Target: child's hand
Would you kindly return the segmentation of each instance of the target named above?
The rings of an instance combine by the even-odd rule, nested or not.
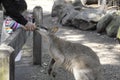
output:
[[[36,27],[34,23],[29,22],[25,25],[24,29],[30,31],[32,31],[36,29]]]

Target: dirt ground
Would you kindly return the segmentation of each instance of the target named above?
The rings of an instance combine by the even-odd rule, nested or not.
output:
[[[60,31],[58,32],[57,36],[66,40],[69,40],[76,43],[80,43],[88,46],[94,50],[97,54],[99,57],[100,61],[102,65],[102,68],[103,76],[105,79],[106,80],[120,80],[120,46],[117,41],[113,38],[111,38],[105,35],[100,35],[95,31],[83,31],[68,27],[63,27],[59,25],[57,25],[54,19],[50,17],[50,12],[49,10],[51,9],[52,1],[51,4],[47,3],[45,1],[41,0],[40,0],[42,4],[40,5],[43,7],[44,11],[44,16],[43,21],[44,19],[43,25],[47,26],[48,27],[54,26],[58,26],[60,27]],[[48,54],[49,51],[48,50],[47,44],[43,38],[42,45],[43,43],[42,50],[42,67],[38,65],[33,65],[32,62],[32,32],[31,35],[28,39],[28,40],[23,48],[22,53],[22,59],[18,62],[16,62],[15,79],[16,80],[50,80],[50,78],[47,74],[48,65],[50,60],[50,58]],[[73,75],[68,72],[67,72],[63,69],[60,68],[57,72],[58,72],[58,75],[57,75],[55,80],[74,80]],[[27,0],[29,4],[29,9],[32,10],[32,8],[36,5],[37,1],[38,0],[31,0]],[[51,6],[49,8],[48,4]],[[33,3],[32,1],[33,1],[35,2]],[[47,5],[47,9],[46,7]]]

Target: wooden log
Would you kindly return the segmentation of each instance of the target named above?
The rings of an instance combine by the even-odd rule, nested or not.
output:
[[[41,37],[41,36],[42,35],[38,34],[37,30],[33,32],[33,64],[36,65],[42,65],[42,58],[41,45],[41,40],[42,42]],[[43,22],[43,11],[41,7],[40,6],[36,6],[33,10],[33,14],[35,21],[36,26],[39,27],[40,27],[41,24],[42,26]]]

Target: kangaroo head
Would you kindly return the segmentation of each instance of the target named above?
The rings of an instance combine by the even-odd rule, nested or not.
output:
[[[39,28],[39,32],[44,39],[48,40],[49,36],[50,35],[54,35],[59,29],[59,27],[52,27],[48,28],[43,26]]]
[[[49,33],[52,33],[53,34],[57,32],[59,28],[57,27],[51,27],[53,28],[49,28]]]
[[[56,33],[59,29],[59,27],[51,27],[49,28],[42,26],[39,28],[37,28],[37,31],[39,29],[41,34],[43,33],[41,32],[45,33],[49,33],[48,34],[52,33],[52,34]]]

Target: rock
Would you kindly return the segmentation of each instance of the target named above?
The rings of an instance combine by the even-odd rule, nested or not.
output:
[[[52,10],[51,16],[53,17],[57,17],[63,8],[64,8],[65,4],[64,0],[55,0],[53,5]]]
[[[67,7],[66,10],[67,8],[68,10],[68,6],[70,10],[71,6],[74,8],[76,7],[80,9],[83,7],[83,6],[80,0],[55,0],[53,5],[52,10],[51,16],[54,17],[61,15],[62,14],[60,14],[62,10],[66,7]]]
[[[81,2],[80,0],[62,0],[58,1],[60,0],[55,0],[52,10],[52,14],[51,12],[52,17],[58,17],[58,23],[59,23],[65,26],[72,26],[82,30],[89,30],[94,29],[96,28],[96,24],[101,18],[104,14],[104,11],[102,7],[98,8],[94,8],[84,7]]]
[[[61,21],[65,18],[64,17],[68,16],[71,12],[73,9],[74,11],[74,7],[72,5],[66,4],[66,5],[61,11],[58,16],[58,22],[61,23],[63,22]]]
[[[81,30],[95,30],[96,28],[96,23],[88,22],[84,20],[80,19],[75,19],[72,21],[72,25],[76,26],[74,27]]]
[[[61,24],[66,26],[70,26],[73,25],[72,22],[74,17],[79,14],[79,11],[73,9],[68,11],[67,10],[67,15],[61,20]]]
[[[110,22],[110,20],[111,22],[113,18],[112,14],[106,14],[103,18],[98,21],[97,25],[97,29],[96,29],[98,33],[106,32],[105,31],[105,30],[107,26]]]
[[[76,18],[80,18],[89,22],[91,21],[96,22],[98,22],[104,14],[104,11],[102,9],[98,8],[88,8],[80,10],[80,11],[79,15],[76,16]]]
[[[120,16],[119,15],[115,15],[113,19],[107,27],[106,30],[107,35],[110,37],[116,37],[117,33],[120,23]]]

